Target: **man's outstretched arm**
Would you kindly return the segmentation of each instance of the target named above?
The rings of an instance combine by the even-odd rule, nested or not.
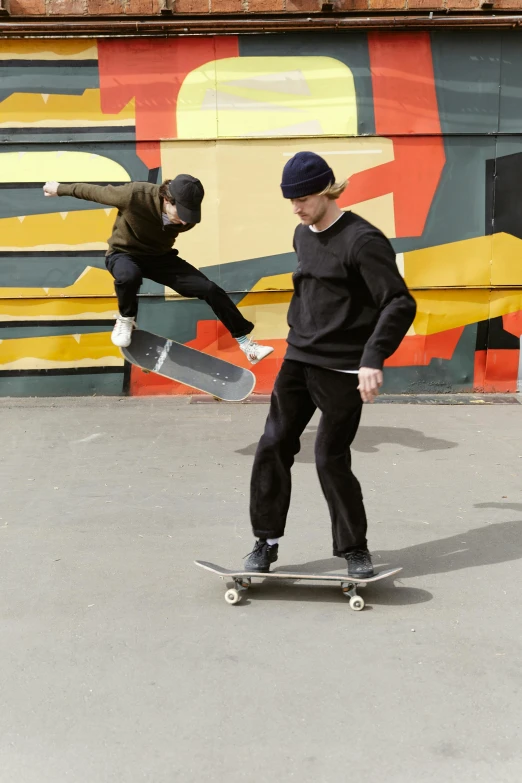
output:
[[[43,187],[43,192],[46,197],[64,196],[70,196],[81,199],[95,202],[120,209],[128,205],[132,191],[132,183],[117,186],[109,185],[103,186],[85,183],[63,184],[49,180]]]

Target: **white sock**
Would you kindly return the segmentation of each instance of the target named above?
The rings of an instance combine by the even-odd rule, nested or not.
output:
[[[239,345],[246,343],[247,341],[248,343],[250,338],[247,335],[236,338],[235,338]]]
[[[267,539],[266,540],[268,545],[270,546],[277,545],[280,539],[278,538],[269,539],[271,538]]]

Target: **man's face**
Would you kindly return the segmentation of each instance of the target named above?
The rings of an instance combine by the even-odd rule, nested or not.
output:
[[[321,220],[325,215],[329,202],[327,196],[317,194],[291,200],[293,211],[300,219],[302,224],[307,225],[313,225]]]
[[[187,225],[187,223],[179,218],[177,211],[176,206],[165,200],[164,203],[164,210],[170,222],[174,224],[183,225]]]

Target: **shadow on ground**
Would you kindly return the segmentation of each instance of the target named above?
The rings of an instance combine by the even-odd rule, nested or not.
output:
[[[387,583],[370,585],[364,589],[364,595],[370,603],[377,605],[407,605],[430,601],[434,597],[428,591],[408,586],[400,586],[401,580],[432,574],[448,573],[468,568],[499,564],[522,558],[522,519],[509,522],[493,523],[445,538],[394,550],[377,550],[372,553],[376,570],[402,566],[403,570]],[[255,592],[255,600],[295,600],[328,602],[338,600],[338,595],[331,585],[324,586],[299,584],[286,594],[282,584],[267,581],[263,585],[263,589]],[[343,573],[345,563],[341,558],[334,557],[311,561],[281,564],[272,571],[300,573]],[[499,508],[522,511],[522,504],[480,503],[477,508]],[[398,589],[389,589],[394,584],[396,588],[399,582]],[[284,542],[281,547],[284,555]]]
[[[379,569],[402,566],[403,570],[397,578],[410,578],[432,574],[446,573],[469,568],[498,564],[522,559],[522,520],[487,524],[480,527],[448,537],[394,550],[377,550],[373,552],[374,565]],[[332,558],[300,563],[286,564],[277,570],[301,571],[305,573],[340,572],[344,564],[341,558]],[[480,507],[501,506],[505,508],[504,504],[480,504]],[[522,504],[513,504],[518,510],[522,510]]]
[[[411,428],[371,426],[361,426],[352,447],[354,451],[365,453],[375,453],[379,451],[379,446],[386,444],[394,444],[414,449],[420,452],[451,449],[459,446],[456,442],[426,435],[422,432]],[[299,463],[314,463],[314,449],[317,427],[308,427],[301,437],[301,449],[295,461]],[[254,456],[257,446],[257,442],[236,451],[244,456]]]

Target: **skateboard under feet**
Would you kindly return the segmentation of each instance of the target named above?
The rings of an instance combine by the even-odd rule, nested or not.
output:
[[[401,571],[401,567],[375,573],[372,577],[364,578],[351,577],[346,574],[308,574],[277,571],[267,573],[238,571],[233,571],[212,563],[195,560],[196,565],[219,576],[223,579],[227,578],[233,581],[235,587],[226,589],[224,597],[226,602],[231,605],[238,604],[241,600],[243,593],[250,588],[253,579],[308,581],[316,581],[340,583],[342,593],[349,601],[350,608],[355,611],[361,611],[365,605],[364,598],[357,593],[357,588],[364,588],[368,584],[393,576]]]

